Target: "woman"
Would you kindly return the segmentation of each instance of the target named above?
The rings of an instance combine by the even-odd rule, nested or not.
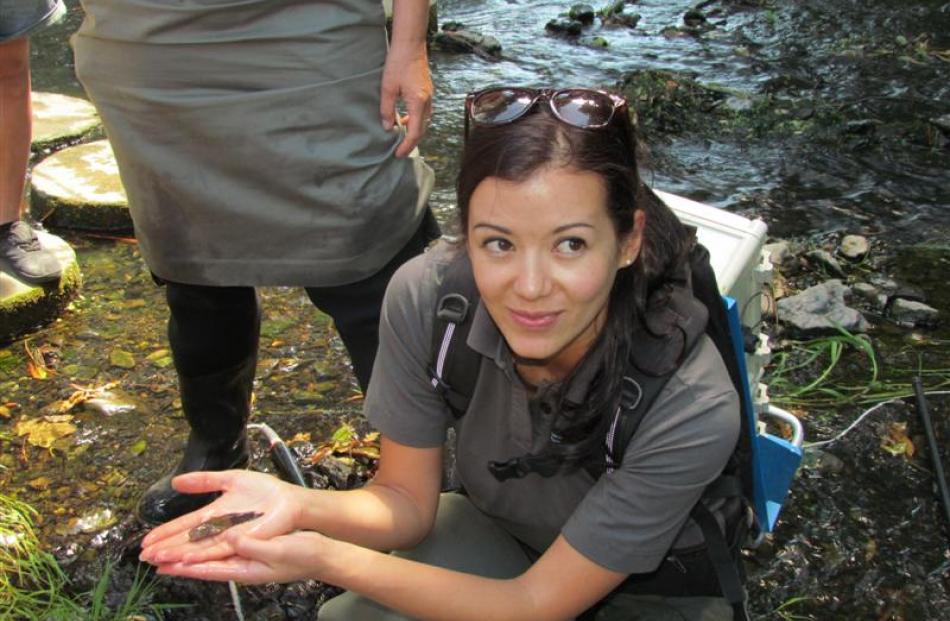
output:
[[[703,334],[704,316],[685,331],[667,330],[669,338],[640,339],[644,324],[659,335],[685,270],[690,240],[685,228],[638,178],[633,132],[623,99],[594,90],[493,89],[470,95],[466,103],[467,139],[457,189],[464,243],[438,246],[403,266],[387,291],[374,379],[365,404],[365,415],[382,433],[379,473],[366,488],[344,492],[304,490],[247,472],[197,473],[176,479],[176,488],[190,493],[224,491],[213,505],[154,530],[144,539],[142,557],[166,574],[251,583],[316,578],[365,596],[343,595],[323,608],[320,619],[404,618],[447,619],[685,618],[732,619],[731,608],[719,597],[667,597],[635,595],[637,582],[656,570],[672,546],[697,535],[687,516],[705,488],[723,468],[736,443],[738,399],[716,348]],[[485,357],[467,414],[455,421],[427,373],[439,279],[456,253],[468,254],[480,298],[466,343]],[[680,365],[642,421],[619,466],[595,478],[587,465],[603,457],[602,445],[617,410],[625,361],[648,350]],[[187,542],[187,532],[205,519],[231,511],[259,511],[265,515],[207,541]],[[449,425],[457,428],[457,471],[466,494],[439,494],[443,442]],[[545,467],[513,477],[497,476],[498,467],[521,455]],[[375,550],[409,550],[385,556]]]

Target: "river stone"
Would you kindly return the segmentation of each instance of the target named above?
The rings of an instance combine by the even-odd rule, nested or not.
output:
[[[686,26],[692,28],[696,28],[705,24],[707,20],[706,16],[700,11],[696,9],[690,9],[683,15],[683,21]]]
[[[842,239],[839,245],[838,253],[850,260],[858,261],[864,258],[867,254],[869,250],[869,243],[866,237],[858,235],[845,235]]]
[[[632,29],[636,28],[641,18],[641,15],[637,13],[631,13],[613,12],[602,15],[602,22],[605,27],[623,27]]]
[[[778,301],[779,320],[788,325],[791,330],[806,336],[837,331],[839,327],[853,333],[866,332],[870,325],[860,312],[846,306],[846,297],[851,291],[839,280],[833,279],[813,286],[795,295]]]
[[[585,25],[589,25],[593,23],[595,15],[595,10],[590,4],[574,4],[569,10],[568,17]]]
[[[579,22],[574,20],[564,19],[551,19],[545,26],[545,30],[554,34],[570,36],[578,36],[582,31],[584,25]]]
[[[118,168],[110,145],[106,139],[66,148],[45,159],[33,168],[31,191],[32,200],[31,209],[33,216],[52,226],[92,230],[121,231],[131,230],[132,223],[127,204],[127,198],[119,177]]]
[[[931,119],[931,123],[939,129],[946,134],[950,135],[950,113],[948,113],[936,118]]]
[[[939,313],[938,310],[921,302],[900,298],[894,300],[890,308],[890,317],[900,324],[918,326],[927,326],[936,324]]]
[[[789,242],[783,240],[764,245],[764,249],[769,255],[772,265],[780,267],[791,261],[794,257],[791,251],[791,247]]]
[[[594,48],[605,48],[609,47],[609,43],[607,39],[603,37],[597,36],[591,37],[586,37],[581,40],[580,43],[586,46]]]
[[[36,152],[46,149],[54,149],[65,144],[83,140],[99,131],[101,124],[94,106],[84,99],[52,93],[36,92],[31,94],[33,127],[32,134],[32,150]]]
[[[843,278],[845,277],[844,272],[837,260],[827,251],[818,249],[810,251],[805,255],[811,262],[822,267],[832,276]]]
[[[487,59],[500,59],[502,54],[502,46],[497,39],[491,36],[482,35],[468,30],[461,29],[439,32],[433,38],[433,44],[443,51],[453,53],[473,53]]]
[[[37,235],[42,245],[47,248],[52,249],[63,268],[63,275],[59,281],[42,285],[34,285],[21,282],[4,272],[0,272],[0,342],[6,342],[25,334],[51,322],[60,316],[67,306],[78,294],[81,288],[81,274],[74,250],[64,240],[45,231],[38,230]]]
[[[874,286],[868,283],[856,283],[851,287],[852,293],[872,305],[874,308],[881,309],[886,305],[887,300],[887,296],[883,294]]]

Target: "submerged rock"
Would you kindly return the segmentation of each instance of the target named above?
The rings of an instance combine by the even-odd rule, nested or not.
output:
[[[473,53],[484,58],[494,60],[500,59],[502,55],[502,45],[496,38],[462,29],[444,31],[436,34],[433,39],[433,45],[445,52],[456,53]]]
[[[921,302],[900,298],[896,298],[890,306],[890,316],[897,322],[904,325],[921,326],[931,326],[936,324],[939,314],[938,310]]]
[[[851,333],[866,332],[870,325],[860,312],[847,306],[846,298],[851,292],[840,280],[834,279],[811,287],[793,296],[779,300],[777,304],[780,320],[796,333],[807,336],[837,331],[841,327]]]
[[[580,35],[583,29],[583,25],[580,21],[560,18],[551,20],[545,25],[545,30],[549,33],[562,36],[576,36]]]
[[[595,15],[595,10],[590,4],[575,4],[570,9],[568,13],[568,17],[585,25],[589,25],[593,23]]]

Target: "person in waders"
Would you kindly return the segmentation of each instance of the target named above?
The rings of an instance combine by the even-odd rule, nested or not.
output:
[[[380,347],[363,413],[381,433],[381,456],[375,478],[363,488],[344,492],[297,488],[265,474],[242,471],[188,474],[174,480],[179,492],[223,494],[212,505],[152,530],[144,539],[141,557],[166,575],[255,583],[316,579],[349,590],[320,608],[319,620],[407,619],[491,620],[558,619],[733,619],[734,609],[720,592],[715,571],[701,563],[703,533],[691,514],[730,460],[740,435],[739,398],[718,349],[706,333],[706,305],[695,298],[690,283],[691,234],[638,176],[634,131],[625,100],[616,95],[591,89],[538,90],[512,87],[483,90],[466,98],[466,141],[457,184],[461,239],[439,244],[399,269],[388,287],[380,329]],[[434,362],[430,352],[439,321],[464,303],[441,293],[443,281],[461,264],[476,288],[465,345],[480,354],[477,381],[463,412],[453,409],[439,378],[443,349]],[[624,412],[637,409],[642,392],[631,392],[630,362],[668,376],[621,453],[608,448]],[[234,512],[258,512],[260,517],[194,542],[188,533],[208,519]],[[449,427],[456,429],[455,460],[461,491],[440,494],[444,445]]]
[[[0,270],[21,281],[32,284],[41,284],[59,280],[63,269],[53,251],[42,246],[33,228],[23,217],[22,209],[27,167],[30,154],[32,124],[29,34],[38,28],[58,20],[67,12],[62,0],[0,0]]]
[[[396,268],[439,234],[426,202],[433,182],[431,169],[411,154],[429,119],[432,88],[425,44],[428,10],[427,0],[395,0],[391,45],[387,50],[384,10],[378,1],[243,0],[239,2],[191,0],[81,0],[86,17],[73,39],[77,76],[99,112],[116,157],[142,255],[157,282],[164,285],[169,312],[168,335],[190,432],[181,462],[143,494],[136,511],[146,523],[161,523],[211,502],[213,495],[182,495],[170,487],[171,477],[185,472],[243,467],[249,456],[244,427],[249,417],[260,327],[258,286],[302,286],[315,305],[331,316],[348,351],[361,389],[368,385],[377,346],[379,313],[386,285]],[[409,118],[405,137],[395,128],[396,100],[402,100]]]

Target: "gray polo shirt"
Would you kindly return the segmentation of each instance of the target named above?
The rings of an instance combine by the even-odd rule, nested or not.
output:
[[[543,438],[544,397],[533,397],[516,374],[509,348],[482,303],[477,306],[467,343],[483,356],[478,383],[467,413],[458,423],[432,386],[428,372],[434,308],[437,302],[439,276],[453,251],[442,242],[428,252],[406,263],[395,275],[386,294],[380,328],[380,344],[363,412],[382,434],[401,444],[420,448],[442,446],[448,427],[457,426],[457,474],[474,504],[519,540],[542,553],[560,533],[581,554],[607,569],[624,573],[653,572],[673,545],[701,541],[695,526],[687,516],[707,485],[718,476],[732,452],[739,432],[738,400],[725,367],[713,343],[705,335],[663,389],[627,449],[620,468],[595,480],[584,470],[545,478],[533,473],[521,479],[498,482],[486,467],[490,461],[503,461],[535,450]],[[584,382],[575,382],[568,399],[580,403],[586,390]],[[592,377],[594,369],[579,369],[580,377]]]

